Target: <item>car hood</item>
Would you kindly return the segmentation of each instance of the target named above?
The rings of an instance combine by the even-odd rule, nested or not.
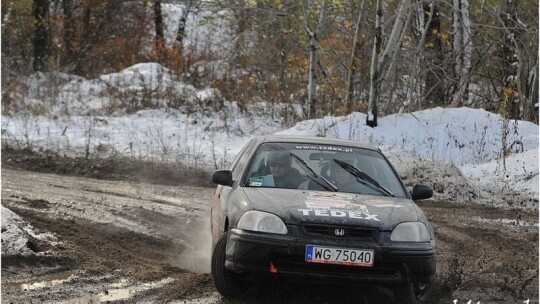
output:
[[[323,224],[352,225],[358,225],[366,227],[376,227],[380,230],[390,231],[400,222],[418,221],[418,215],[413,203],[409,199],[357,194],[289,189],[261,188],[243,188],[246,196],[254,209],[271,213],[280,216],[286,224],[316,223]]]

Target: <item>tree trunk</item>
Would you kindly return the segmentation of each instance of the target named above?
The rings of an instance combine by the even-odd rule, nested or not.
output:
[[[468,99],[472,54],[471,22],[469,16],[469,4],[468,0],[454,0],[454,18],[453,22],[454,36],[454,59],[455,73],[457,77],[456,82],[457,86],[454,92],[452,104],[455,107],[462,106]]]
[[[316,98],[316,93],[317,73],[316,69],[317,65],[317,49],[315,33],[310,32],[310,41],[309,45],[310,51],[309,72],[308,93],[308,103],[309,109],[308,114],[310,118],[315,116]]]
[[[538,114],[539,106],[539,87],[538,72],[539,66],[537,61],[536,63],[528,73],[526,89],[526,94],[527,102],[525,108],[525,115],[524,119],[531,121],[538,124],[539,120]]]
[[[385,63],[384,68],[381,64],[381,86],[383,81],[389,84],[390,87],[392,87],[392,82],[393,81],[389,80],[393,72],[393,78],[395,83],[396,76],[395,74],[396,62],[400,57],[399,55],[401,48],[401,43],[406,32],[404,29],[407,28],[410,20],[410,16],[407,11],[413,12],[410,8],[410,0],[401,2],[396,19],[391,37],[391,38],[385,49],[385,52],[390,52],[389,56],[389,60]],[[386,109],[391,102],[394,94],[390,94],[387,104]]]
[[[363,30],[364,19],[365,11],[365,0],[362,0],[358,17],[356,25],[356,29],[354,38],[353,43],[353,49],[351,53],[350,65],[349,70],[347,84],[348,82],[348,88],[346,100],[347,106],[347,111],[352,112],[354,103],[353,99],[354,87],[354,80],[356,76],[359,62],[361,54],[360,53],[363,43],[359,42],[359,39]],[[357,90],[360,91],[360,89]]]
[[[410,0],[402,0],[400,4],[394,25],[386,46],[382,55],[380,59],[380,65],[381,75],[386,71],[392,59],[400,45],[402,34],[405,24],[407,21],[408,12],[410,7]]]
[[[163,58],[164,54],[164,38],[163,21],[161,7],[161,1],[159,0],[155,0],[154,3],[154,13],[155,35],[155,46],[157,59],[160,60]]]
[[[453,49],[454,67],[454,71],[457,78],[459,77],[463,62],[461,53],[463,49],[463,39],[462,37],[463,33],[462,29],[461,4],[461,0],[453,0],[453,25],[452,23],[453,31]]]
[[[518,34],[517,27],[518,23],[517,10],[517,1],[506,0],[501,13],[501,23],[504,28],[504,36],[501,53],[502,60],[501,65],[504,72],[502,81],[503,85],[501,100],[505,111],[504,116],[509,119],[521,119],[523,109],[519,109],[523,106],[520,99],[521,94],[520,91],[520,72],[518,67],[520,67],[520,58],[519,49],[515,40]]]
[[[178,29],[176,37],[176,40],[181,48],[183,47],[183,40],[185,37],[186,22],[191,9],[192,3],[193,5],[193,0],[189,0],[187,7],[182,11],[182,15],[181,15]]]
[[[370,87],[369,98],[368,111],[366,119],[366,123],[368,126],[375,127],[377,126],[377,106],[379,95],[379,76],[380,70],[379,55],[382,49],[382,40],[383,14],[382,7],[383,9],[383,0],[377,0],[376,9],[376,19],[374,41],[374,45],[372,55],[371,67],[370,72]]]
[[[320,10],[317,25],[315,31],[311,31],[307,22],[307,15],[305,19],[306,25],[306,30],[309,36],[310,52],[309,74],[308,89],[308,113],[309,117],[314,117],[316,112],[316,107],[317,103],[316,98],[317,74],[317,63],[318,65],[317,53],[319,41],[318,35],[322,32],[322,27],[325,20],[326,12],[326,8],[329,0],[324,0]]]
[[[433,0],[431,0],[430,5],[424,5],[423,1],[419,0],[416,6],[417,11],[416,26],[422,26],[422,28],[415,28],[415,34],[419,36],[419,42],[415,52],[412,67],[410,71],[409,87],[407,89],[407,97],[403,107],[400,111],[404,109],[409,110],[412,108],[416,110],[418,107],[412,107],[414,103],[418,103],[419,96],[421,96],[423,84],[420,83],[420,69],[425,67],[420,65],[422,61],[426,61],[425,55],[427,46],[426,39],[428,35],[429,28],[431,24],[434,10]],[[417,20],[421,18],[421,20]]]
[[[95,52],[94,47],[100,44],[107,38],[105,35],[113,19],[113,16],[117,15],[121,7],[121,2],[117,1],[102,1],[103,5],[97,6],[93,0],[76,1],[77,10],[80,10],[81,17],[77,17],[82,20],[78,28],[80,32],[74,34],[79,36],[80,45],[77,49],[77,53],[72,60],[71,67],[72,73],[82,75],[95,77],[89,73],[99,73],[100,68],[96,66],[106,64],[102,57],[103,53]]]
[[[372,59],[370,93],[369,99],[368,114],[366,120],[366,124],[372,127],[377,127],[378,108],[378,104],[380,97],[380,90],[381,84],[384,79],[387,70],[400,45],[401,40],[404,27],[407,20],[408,13],[410,6],[410,0],[402,0],[400,4],[394,25],[387,44],[379,60],[379,55],[382,50],[382,33],[383,15],[382,8],[384,4],[382,0],[378,0],[377,4],[375,38],[375,42]]]
[[[435,106],[442,106],[445,104],[444,71],[443,60],[444,62],[443,45],[440,37],[441,29],[441,21],[439,11],[434,1],[429,4],[424,4],[424,20],[428,25],[426,35],[425,49],[426,53],[425,63],[424,66],[427,67],[427,71],[425,75],[425,84],[426,88],[425,93],[425,100],[429,103]]]
[[[49,15],[49,0],[33,0],[33,11],[35,23],[35,28],[33,40],[33,71],[48,71],[48,62],[50,50],[49,23],[48,19]]]
[[[75,29],[76,25],[76,21],[74,17],[74,9],[72,0],[62,0],[63,20],[63,49],[64,53],[62,62],[65,72],[70,73],[76,68],[75,65],[77,61],[77,50],[75,49],[76,41],[76,33]]]

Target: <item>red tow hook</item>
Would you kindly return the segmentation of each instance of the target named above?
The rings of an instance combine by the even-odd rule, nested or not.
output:
[[[270,261],[270,273],[276,274],[278,271],[278,270],[275,266],[273,262],[274,261]]]

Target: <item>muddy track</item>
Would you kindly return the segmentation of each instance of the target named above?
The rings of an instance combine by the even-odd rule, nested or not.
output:
[[[452,205],[430,202],[421,206],[434,226],[437,239],[437,259],[438,267],[437,271],[438,281],[448,283],[445,287],[452,291],[451,297],[458,299],[467,299],[484,303],[521,303],[527,299],[538,301],[538,237],[537,214],[514,210],[502,210],[488,207],[464,205]]]
[[[209,238],[208,215],[212,189],[207,187],[157,185],[132,181],[113,181],[2,169],[2,203],[32,225],[37,234],[51,233],[55,239],[46,241],[39,238],[29,239],[27,246],[36,254],[2,256],[2,298],[5,303],[97,303],[101,302],[128,303],[150,302],[209,303],[385,303],[392,299],[391,286],[349,285],[323,285],[284,281],[271,278],[257,282],[244,298],[232,301],[222,299],[215,290],[209,273]],[[475,205],[459,205],[454,203],[427,201],[419,204],[435,227],[437,239],[437,269],[433,303],[466,303],[471,300],[475,303],[522,303],[527,299],[538,304],[538,213],[497,209]]]

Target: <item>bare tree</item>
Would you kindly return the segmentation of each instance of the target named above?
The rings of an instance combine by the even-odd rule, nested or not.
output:
[[[522,77],[523,73],[522,68],[524,65],[524,59],[517,40],[521,30],[522,26],[517,14],[518,2],[516,1],[506,0],[502,8],[499,21],[504,31],[504,35],[501,53],[501,62],[504,72],[502,81],[503,87],[501,99],[504,109],[506,117],[510,119],[521,119],[524,115],[524,110],[525,94],[522,89]]]
[[[164,36],[163,21],[161,5],[161,0],[154,0],[154,13],[155,35],[155,43],[156,55],[159,60],[163,59],[165,43],[164,45]]]
[[[48,62],[50,50],[49,12],[49,0],[33,0],[33,11],[35,23],[35,28],[33,40],[33,71],[48,71]]]
[[[353,46],[351,54],[348,77],[347,79],[348,87],[346,101],[347,105],[347,109],[349,112],[353,110],[353,105],[354,79],[357,73],[357,69],[359,64],[360,56],[360,52],[363,44],[360,40],[361,34],[364,30],[363,28],[365,15],[365,0],[362,0],[359,13],[356,24],[356,28],[355,33],[353,40]]]
[[[420,63],[425,60],[426,39],[433,19],[434,6],[432,0],[429,6],[425,7],[423,0],[419,0],[416,5],[415,34],[419,36],[419,41],[413,56],[413,62],[409,76],[409,83],[407,89],[407,95],[406,100],[400,111],[404,109],[410,110],[415,100],[418,100],[422,93],[421,90],[424,83],[427,85],[427,79],[423,84],[420,78],[421,73],[420,69],[423,68]],[[427,7],[428,11],[425,11]]]
[[[402,0],[400,4],[394,25],[386,46],[379,60],[382,49],[383,7],[383,0],[377,0],[376,17],[375,39],[372,58],[370,91],[369,100],[368,111],[366,119],[366,124],[372,127],[377,127],[378,105],[380,97],[380,89],[384,76],[391,61],[400,45],[401,40],[404,27],[407,20],[407,13],[410,7],[410,0]]]
[[[176,40],[180,46],[181,47],[183,47],[183,41],[185,37],[186,23],[193,4],[193,0],[189,0],[185,8],[182,9],[182,14],[180,17],[178,30],[177,31]]]
[[[526,89],[526,94],[527,102],[525,106],[525,115],[524,119],[534,122],[538,124],[539,119],[538,114],[539,106],[538,102],[539,98],[539,85],[538,74],[539,66],[537,61],[536,64],[532,67],[528,73]]]
[[[67,72],[71,72],[70,64],[75,56],[76,52],[75,48],[76,40],[76,35],[74,15],[74,6],[72,0],[63,0],[61,4],[62,4],[63,18],[63,41],[64,57],[65,59],[63,63]]]
[[[317,68],[318,61],[317,54],[320,42],[318,35],[321,33],[323,24],[324,24],[328,0],[323,0],[319,13],[319,17],[316,25],[315,30],[312,30],[309,24],[308,19],[307,5],[304,1],[304,11],[305,29],[308,35],[309,39],[309,48],[310,52],[309,67],[308,96],[308,113],[309,117],[314,117],[316,110],[316,104]]]
[[[423,66],[425,67],[426,71],[424,78],[425,84],[425,89],[424,98],[429,104],[437,106],[443,106],[445,103],[445,90],[444,81],[445,77],[444,66],[444,54],[443,45],[441,37],[441,18],[437,4],[435,1],[431,0],[428,5],[427,1],[423,1],[422,9],[424,22],[426,26],[424,50],[425,50],[425,57]]]
[[[454,69],[457,80],[452,100],[452,106],[457,107],[463,105],[463,103],[469,99],[469,87],[471,68],[473,45],[471,31],[471,23],[469,15],[469,0],[453,0],[453,26],[454,36],[453,45]]]
[[[370,74],[370,85],[369,98],[368,111],[366,120],[366,124],[372,127],[377,126],[377,106],[379,94],[379,78],[380,68],[379,55],[382,49],[382,31],[384,19],[383,10],[382,12],[383,4],[383,0],[377,0],[376,9],[376,15],[374,39],[374,43],[372,55]]]

